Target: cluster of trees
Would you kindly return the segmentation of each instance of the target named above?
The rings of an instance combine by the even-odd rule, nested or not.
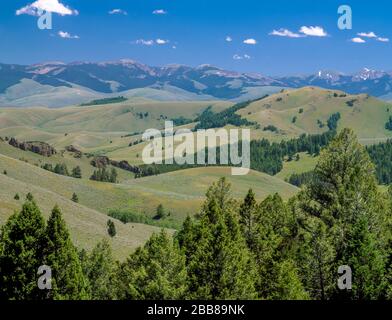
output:
[[[96,170],[94,170],[94,171],[90,178],[90,180],[98,181],[103,182],[117,183],[117,176],[118,176],[117,172],[115,168],[112,168],[110,171],[105,168],[100,168]]]
[[[367,146],[366,148],[372,160],[376,167],[376,175],[378,180],[380,184],[388,184],[392,183],[392,139],[385,142],[375,145]]]
[[[53,165],[49,163],[46,163],[40,167],[46,170],[57,174],[66,176],[70,176],[76,178],[82,178],[82,174],[81,169],[79,166],[74,167],[70,174],[67,166],[65,163],[57,164],[54,167]]]
[[[385,129],[392,131],[392,116],[390,116],[386,124],[385,125]]]
[[[91,102],[81,104],[81,106],[87,106],[102,105],[107,104],[118,103],[123,102],[129,100],[123,96],[117,96],[119,97],[106,98],[94,100],[90,101]]]
[[[218,113],[212,112],[210,105],[205,111],[194,120],[198,122],[194,130],[204,129],[217,128],[223,127],[229,124],[236,126],[251,126],[256,124],[243,118],[235,112],[246,107],[253,101],[247,101],[245,102],[239,103],[233,106]],[[265,97],[261,98],[260,100],[265,98]]]
[[[314,172],[312,171],[308,171],[306,172],[297,174],[297,173],[291,175],[288,179],[288,181],[289,183],[298,187],[303,187],[301,186],[307,185],[311,182],[314,177]]]
[[[331,130],[337,130],[338,123],[339,119],[340,121],[341,115],[338,111],[337,113],[332,114],[327,121],[327,125],[330,131]]]
[[[123,262],[114,262],[109,245],[105,242],[101,243],[90,253],[82,252],[78,255],[70,240],[59,210],[55,207],[46,227],[34,201],[27,202],[20,213],[11,217],[2,229],[0,239],[0,297],[4,299],[229,299],[334,299],[357,300],[392,299],[392,189],[385,195],[378,191],[373,165],[366,150],[359,143],[351,130],[345,129],[322,152],[312,182],[286,203],[277,193],[258,203],[251,189],[241,203],[232,198],[229,185],[223,178],[210,187],[200,212],[195,218],[187,217],[179,231],[172,238],[164,231],[154,235]],[[53,290],[41,292],[36,285],[36,269],[44,262],[53,269]],[[352,270],[351,290],[338,286],[341,266]]]

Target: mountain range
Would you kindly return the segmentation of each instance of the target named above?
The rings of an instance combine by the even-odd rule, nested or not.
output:
[[[313,74],[293,76],[271,77],[256,73],[244,73],[229,71],[210,65],[202,65],[195,67],[174,64],[161,67],[155,67],[142,64],[132,60],[121,60],[115,61],[94,63],[90,62],[75,62],[66,64],[62,62],[52,62],[30,65],[0,64],[0,106],[35,106],[58,107],[86,102],[95,99],[122,95],[126,97],[164,101],[228,100],[241,101],[280,91],[283,88],[299,88],[307,86],[316,86],[329,89],[340,90],[353,94],[364,93],[387,100],[392,100],[392,72],[378,71],[365,68],[357,73],[348,75],[340,72],[326,71],[319,71]]]

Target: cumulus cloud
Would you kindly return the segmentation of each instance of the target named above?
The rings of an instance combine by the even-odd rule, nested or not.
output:
[[[307,36],[321,37],[325,37],[329,35],[327,33],[322,27],[318,26],[302,26],[299,32],[302,33]]]
[[[37,16],[41,13],[38,11],[44,11],[58,14],[63,16],[68,15],[78,15],[78,11],[70,8],[66,6],[57,0],[38,0],[21,8],[16,11],[16,15],[21,15],[25,14],[30,15]]]
[[[154,15],[166,15],[167,13],[167,11],[163,9],[157,9],[152,12]]]
[[[365,43],[367,42],[363,39],[359,37],[354,37],[356,38],[352,38],[350,41],[354,43]]]
[[[245,44],[252,45],[256,45],[257,43],[258,42],[254,39],[252,38],[248,38],[250,39],[246,39],[242,42]]]
[[[234,41],[233,40],[231,36],[226,36],[225,41],[230,42]]]
[[[247,60],[252,59],[250,58],[252,57],[247,54],[242,55],[236,54],[233,56],[234,61],[235,60],[245,60],[243,59]]]
[[[389,38],[378,37],[377,40],[377,41],[384,42],[389,42],[390,41]]]
[[[108,12],[111,15],[119,14],[120,15],[126,15],[128,14],[127,11],[120,9],[114,9]]]
[[[305,36],[297,33],[295,33],[287,29],[282,28],[278,30],[273,30],[270,34],[270,35],[275,36],[287,37],[292,38],[300,38]]]
[[[77,35],[71,35],[70,33],[63,31],[59,31],[58,34],[61,38],[70,39],[78,39],[81,38]]]
[[[360,37],[373,38],[377,38],[377,36],[374,32],[370,32],[366,33],[367,32],[363,32],[356,34]]]
[[[160,38],[156,39],[156,43],[159,45],[163,45],[169,43],[169,40],[159,39]]]

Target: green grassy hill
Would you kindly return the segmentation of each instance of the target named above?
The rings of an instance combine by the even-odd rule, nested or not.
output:
[[[274,135],[282,136],[297,136],[303,133],[320,133],[327,130],[327,120],[334,113],[340,112],[341,116],[338,126],[338,130],[345,127],[352,128],[356,133],[361,141],[365,143],[375,142],[392,137],[392,131],[385,130],[385,124],[392,113],[392,104],[377,99],[364,94],[358,95],[349,95],[339,91],[327,90],[314,87],[307,87],[296,90],[286,90],[262,100],[253,102],[245,108],[238,111],[238,113],[250,121],[258,122],[262,129],[268,125],[272,125],[279,129]]]

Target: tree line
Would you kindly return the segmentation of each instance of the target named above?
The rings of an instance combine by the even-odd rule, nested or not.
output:
[[[140,247],[123,262],[115,262],[108,242],[101,242],[89,253],[84,251],[78,252],[72,243],[59,208],[55,207],[46,225],[34,200],[27,201],[20,212],[12,215],[0,231],[0,299],[219,299],[280,299],[357,300],[392,299],[392,188],[385,194],[378,192],[375,169],[365,148],[360,145],[351,129],[345,129],[321,152],[319,161],[314,173],[315,178],[295,196],[286,202],[277,193],[258,203],[254,192],[250,189],[243,201],[237,201],[232,197],[229,184],[222,178],[208,189],[205,202],[196,216],[186,218],[180,230],[172,237],[165,231],[152,235],[145,245]],[[53,269],[52,290],[46,291],[37,289],[37,270],[42,263]],[[341,266],[351,269],[352,275],[351,289],[338,287]]]

